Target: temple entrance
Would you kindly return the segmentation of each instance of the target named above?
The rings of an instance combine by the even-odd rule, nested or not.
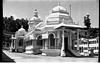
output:
[[[37,41],[37,45],[41,50],[43,47],[42,36],[38,36]]]
[[[19,39],[19,46],[23,46],[23,39]]]
[[[54,35],[53,34],[49,34],[49,39],[50,49],[54,49],[55,47],[55,42]]]
[[[65,49],[65,53],[67,53],[68,49],[68,37],[66,37],[64,38],[64,42],[65,46],[64,44]]]

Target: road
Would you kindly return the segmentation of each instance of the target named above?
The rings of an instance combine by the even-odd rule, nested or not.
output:
[[[63,57],[57,56],[55,57],[49,56],[35,55],[31,54],[19,53],[12,52],[4,50],[3,51],[4,53],[12,59],[14,59],[15,62],[94,62],[98,63],[98,58],[97,57],[93,58],[87,58],[85,57],[86,58],[82,58],[68,57]]]

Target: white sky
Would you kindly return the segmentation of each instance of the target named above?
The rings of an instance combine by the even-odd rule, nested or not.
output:
[[[39,14],[43,20],[44,18],[45,20],[45,16],[48,16],[50,14],[50,10],[56,6],[57,6],[59,1],[61,2],[61,6],[65,7],[69,13],[69,4],[71,4],[72,8],[72,15],[71,15],[74,22],[77,22],[81,25],[85,25],[83,24],[84,18],[84,14],[85,16],[87,12],[88,13],[90,14],[91,24],[92,22],[91,26],[96,27],[100,26],[99,25],[99,0],[2,0],[4,1],[3,6],[3,16],[8,16],[8,17],[12,15],[14,15],[16,19],[17,18],[26,18],[28,19],[33,17],[33,13],[34,9],[38,9],[39,13]]]

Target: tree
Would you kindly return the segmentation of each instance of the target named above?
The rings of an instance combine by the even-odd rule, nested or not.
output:
[[[91,28],[88,30],[89,36],[89,38],[94,38],[98,36],[99,36],[99,29],[97,28]]]
[[[28,30],[28,20],[22,19],[22,23],[23,27],[27,32]]]
[[[9,26],[8,19],[7,17],[3,17],[3,32],[5,32],[9,30]]]
[[[23,19],[25,18],[19,19],[14,20],[14,17],[12,16],[8,17],[3,17],[3,26],[4,24],[3,28],[3,32],[7,32],[5,33],[10,32],[14,32],[19,31],[17,30],[21,28],[22,25],[23,27],[27,32],[28,28],[28,20],[26,19],[27,20]]]
[[[89,25],[91,25],[89,17],[91,15],[87,15],[85,16],[84,17],[84,24],[87,28],[88,29],[92,27]]]

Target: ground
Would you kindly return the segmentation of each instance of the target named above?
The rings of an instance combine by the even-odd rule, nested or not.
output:
[[[36,55],[31,54],[19,53],[11,52],[7,50],[3,50],[3,51],[5,54],[6,55],[15,62],[94,62],[98,63],[98,57],[91,57],[93,58],[87,57],[82,58],[70,57],[66,57],[54,56],[56,57],[52,56],[48,56]],[[6,57],[5,58],[6,60]],[[3,59],[4,59],[4,58],[3,57]]]

